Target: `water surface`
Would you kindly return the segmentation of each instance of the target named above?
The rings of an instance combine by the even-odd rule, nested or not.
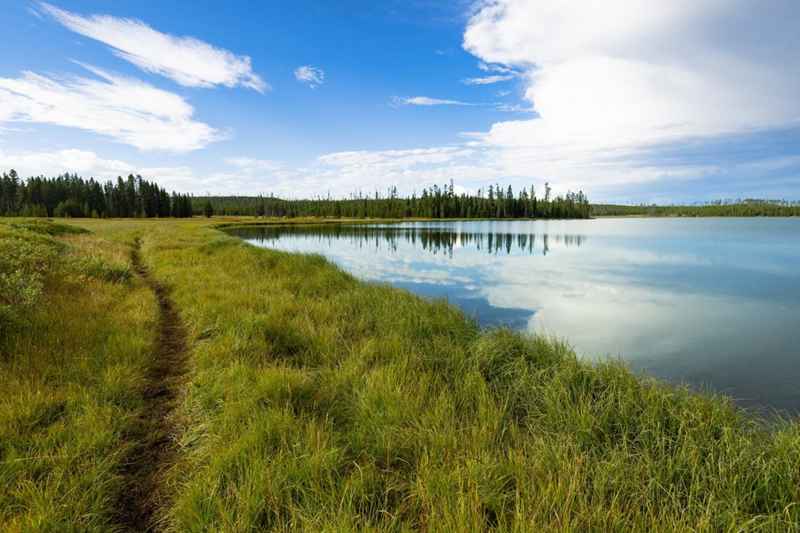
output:
[[[389,283],[428,297],[444,297],[486,326],[499,325],[556,335],[569,341],[584,358],[622,357],[635,369],[664,379],[731,394],[743,406],[800,411],[800,219],[635,219],[627,218],[571,221],[488,221],[411,223],[380,225],[259,227],[234,231],[253,244],[285,251],[322,254],[362,279]]]

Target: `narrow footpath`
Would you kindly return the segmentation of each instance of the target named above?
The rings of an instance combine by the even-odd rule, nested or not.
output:
[[[175,437],[177,433],[173,418],[187,366],[187,333],[167,288],[155,280],[141,260],[141,242],[137,237],[131,255],[131,262],[136,273],[150,288],[156,296],[159,310],[158,323],[158,333],[153,350],[153,356],[147,372],[147,380],[143,395],[146,404],[127,439],[134,444],[122,473],[125,479],[125,486],[117,505],[119,525],[130,531],[156,531],[160,529],[157,519],[166,498],[160,482],[164,472],[176,452]]]

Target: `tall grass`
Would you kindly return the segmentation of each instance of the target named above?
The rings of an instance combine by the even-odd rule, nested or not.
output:
[[[140,393],[145,365],[150,353],[155,306],[151,293],[127,276],[115,274],[127,270],[127,248],[69,226],[39,221],[18,221],[0,225],[0,301],[4,313],[0,318],[0,485],[0,531],[114,531],[115,501],[121,488],[119,471],[129,445],[123,438],[141,405]]]
[[[593,365],[580,361],[565,343],[502,330],[484,331],[444,302],[429,302],[390,287],[359,282],[318,256],[293,255],[254,248],[195,222],[154,225],[144,238],[144,255],[157,277],[167,282],[193,334],[193,371],[181,412],[183,431],[180,459],[168,479],[175,499],[164,520],[174,531],[410,531],[652,530],[657,531],[795,530],[800,522],[800,431],[795,423],[767,429],[735,408],[727,398],[703,396],[636,377],[618,363]]]
[[[38,304],[17,307],[27,327],[14,327],[2,343],[0,398],[0,528],[13,531],[113,531],[113,507],[120,489],[119,468],[125,454],[127,428],[142,406],[139,393],[153,333],[154,302],[137,280],[127,275],[127,242],[140,235],[144,260],[155,277],[168,286],[192,337],[191,369],[175,422],[180,428],[179,454],[163,479],[170,498],[161,517],[164,528],[174,531],[788,531],[800,529],[800,427],[793,421],[766,427],[740,411],[726,398],[700,395],[635,376],[618,363],[583,363],[564,342],[502,330],[483,331],[444,301],[430,302],[388,286],[362,283],[317,256],[293,255],[251,247],[214,229],[207,220],[186,221],[72,221],[93,233],[56,236],[0,225],[0,244],[9,234],[52,247],[55,259],[44,271]]]

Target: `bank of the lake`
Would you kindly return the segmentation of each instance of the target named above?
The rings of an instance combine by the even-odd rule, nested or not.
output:
[[[103,249],[122,250],[141,239],[141,260],[153,277],[167,287],[188,333],[190,354],[180,402],[172,419],[178,450],[159,478],[166,498],[159,507],[160,527],[173,531],[334,530],[426,531],[631,530],[790,530],[800,528],[800,427],[793,421],[765,427],[722,397],[704,396],[636,377],[617,363],[585,364],[563,343],[502,330],[485,331],[444,301],[431,302],[390,286],[363,283],[320,257],[258,249],[214,228],[219,220],[73,220],[68,223],[91,231],[82,237],[45,237],[57,251],[40,301],[50,303],[75,280],[95,279],[73,288],[77,297],[17,311],[18,326],[34,319],[40,334],[26,341],[30,328],[8,325],[0,359],[3,375],[0,436],[0,527],[19,531],[44,525],[77,523],[76,529],[106,531],[116,525],[123,470],[120,458],[107,450],[136,445],[125,427],[144,408],[142,382],[147,364],[139,355],[120,358],[124,346],[148,347],[156,336],[156,305],[135,277],[121,281],[97,268],[55,274],[54,264],[65,264],[66,257],[85,258],[85,264],[119,265],[123,252],[108,257]],[[100,392],[109,415],[91,417],[92,432],[104,435],[103,446],[69,446],[83,430]],[[105,336],[54,320],[56,316],[80,316],[88,325],[117,320]],[[0,239],[13,245],[40,239],[40,233],[0,225]],[[86,367],[80,346],[65,341],[87,337],[99,347],[95,367]],[[35,369],[24,364],[41,338],[52,348],[37,357]],[[125,314],[127,298],[142,298],[134,316],[151,315],[140,323]],[[70,495],[86,485],[95,490],[78,509]],[[116,304],[85,306],[105,294]],[[110,335],[126,336],[123,344],[101,343]],[[36,394],[22,393],[33,383],[39,383]],[[91,471],[82,460],[107,467]]]
[[[256,246],[295,253],[320,254],[361,280],[388,283],[428,298],[445,298],[484,327],[504,326],[534,334],[565,337],[582,356],[594,359],[622,358],[632,369],[667,381],[728,394],[746,408],[800,413],[800,368],[796,363],[800,341],[800,270],[800,218],[751,217],[693,218],[624,218],[585,220],[447,220],[362,224],[301,224],[253,226],[226,230]]]

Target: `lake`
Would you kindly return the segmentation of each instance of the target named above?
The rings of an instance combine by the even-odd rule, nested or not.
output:
[[[486,327],[500,325],[565,338],[583,358],[623,358],[632,369],[669,381],[729,394],[745,407],[800,413],[800,219],[764,218],[620,218],[614,219],[547,221],[446,221],[373,225],[289,226],[240,229],[232,231],[254,245],[292,252],[321,254],[361,279],[389,283],[427,297],[445,298]]]

